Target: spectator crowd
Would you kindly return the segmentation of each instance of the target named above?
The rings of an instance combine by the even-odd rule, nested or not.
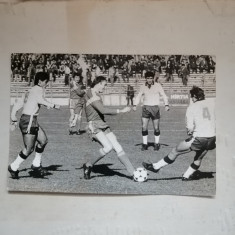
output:
[[[187,79],[190,73],[215,73],[215,62],[212,56],[204,55],[191,55],[187,56],[181,55],[116,55],[80,54],[49,54],[17,53],[11,55],[11,77],[12,81],[26,81],[30,85],[34,80],[35,74],[40,71],[45,71],[49,73],[52,81],[56,81],[57,78],[63,78],[64,84],[65,86],[69,85],[70,78],[75,74],[79,74],[84,79],[83,82],[90,85],[97,75],[106,74],[109,81],[112,86],[116,81],[120,82],[123,81],[128,82],[131,77],[135,77],[136,83],[139,79],[143,78],[146,71],[152,71],[155,75],[155,81],[158,81],[160,74],[164,74],[166,82],[173,81],[173,74],[177,74],[181,78],[184,85],[187,85]]]

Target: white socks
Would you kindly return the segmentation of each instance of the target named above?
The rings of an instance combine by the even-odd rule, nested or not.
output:
[[[12,163],[11,164],[11,168],[13,171],[17,171],[20,165],[25,159],[21,158],[19,154],[18,155],[14,162]]]
[[[164,161],[166,160],[162,159],[156,163],[153,163],[153,168],[156,170],[158,170],[163,167],[167,165],[168,165],[168,163]]]
[[[184,178],[188,178],[197,170],[194,169],[190,166],[184,174],[183,176]]]
[[[143,137],[143,144],[146,144],[147,146],[148,142],[148,135],[144,136]]]
[[[158,136],[155,135],[155,143],[158,144],[159,143],[160,135]]]
[[[32,163],[34,165],[32,166],[39,167],[41,165],[41,161],[42,153],[40,153],[36,152],[35,155],[35,157]]]

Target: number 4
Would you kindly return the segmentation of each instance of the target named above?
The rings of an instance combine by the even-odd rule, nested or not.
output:
[[[206,108],[203,108],[203,118],[206,119],[211,120],[211,117],[208,107],[204,107]]]

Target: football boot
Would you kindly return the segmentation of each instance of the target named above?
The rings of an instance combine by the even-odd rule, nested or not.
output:
[[[91,175],[92,167],[90,166],[86,166],[86,164],[83,164],[84,175],[84,179],[88,180],[91,179],[91,178],[90,173]]]
[[[145,169],[153,172],[156,173],[160,170],[158,169],[159,170],[154,169],[153,164],[151,163],[142,162],[142,164]]]
[[[154,151],[158,151],[160,148],[160,144],[159,143],[155,143],[154,146]]]
[[[146,144],[142,144],[142,146],[141,150],[143,151],[148,150],[148,145]]]
[[[19,179],[18,173],[19,175],[19,170],[15,171],[12,170],[11,165],[9,165],[8,168],[8,170],[11,175],[12,179]]]

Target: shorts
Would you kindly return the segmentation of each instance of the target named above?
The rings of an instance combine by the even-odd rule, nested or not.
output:
[[[190,148],[195,151],[197,151],[212,150],[216,148],[216,138],[215,136],[213,137],[196,137],[192,143]],[[191,140],[189,140],[190,139],[186,140],[186,142]],[[192,139],[194,137],[190,138]]]
[[[87,128],[87,132],[91,138],[94,138],[96,134],[102,131],[103,132],[108,133],[110,132],[110,128],[108,124],[101,120],[97,120],[95,121],[89,121],[86,130]]]
[[[160,119],[160,110],[158,105],[152,106],[144,105],[142,109],[142,117],[144,118],[148,118],[148,119],[150,118],[154,120],[156,119]]]
[[[76,114],[80,114],[80,113],[83,108],[84,102],[83,102],[79,99],[70,99],[70,109],[73,109],[75,113]]]
[[[24,134],[28,134],[37,135],[39,130],[39,125],[37,120],[37,116],[34,116],[23,114],[22,115],[19,122],[19,127],[23,135]]]

